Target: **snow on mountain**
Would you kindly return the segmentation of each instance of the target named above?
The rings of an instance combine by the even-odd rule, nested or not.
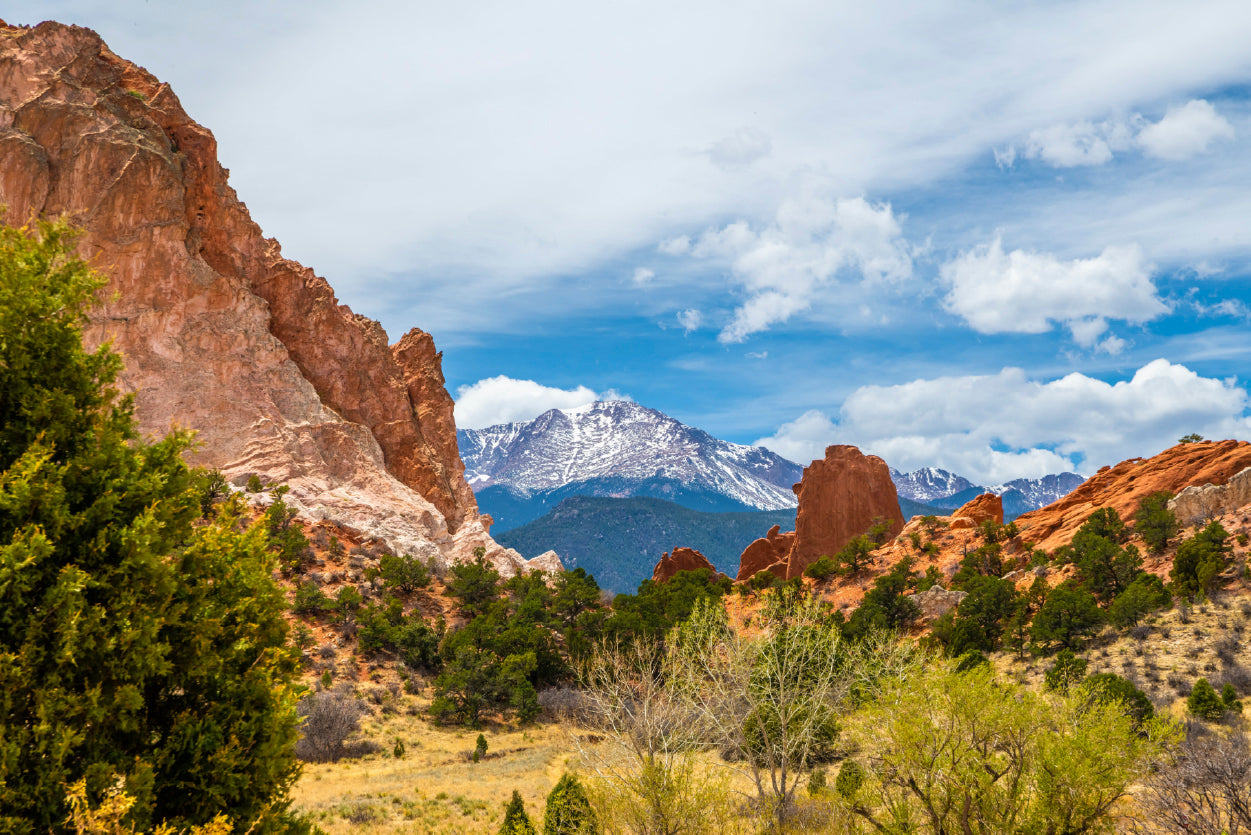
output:
[[[963,477],[941,469],[927,467],[905,474],[891,467],[890,474],[899,495],[917,502],[925,503],[933,499],[945,497],[976,486]]]
[[[688,488],[719,494],[746,506],[770,511],[797,506],[791,487],[802,477],[802,467],[768,450],[719,440],[703,431],[685,425],[657,411],[627,401],[601,401],[574,409],[553,409],[528,422],[509,423],[478,430],[458,430],[458,442],[468,481],[476,492],[500,484],[524,496],[554,490],[582,482],[610,480],[619,495],[631,495],[630,483],[674,482]]]
[[[1043,507],[1066,495],[1082,483],[1084,478],[1073,472],[1048,475],[1037,479],[1016,479],[999,485],[985,486],[976,485],[963,477],[945,470],[926,467],[907,474],[891,469],[891,477],[900,496],[924,503],[938,503],[942,508],[951,503],[942,500],[959,495],[961,500],[988,492],[1003,496],[1012,492],[1013,506],[1025,509],[1035,509]]]

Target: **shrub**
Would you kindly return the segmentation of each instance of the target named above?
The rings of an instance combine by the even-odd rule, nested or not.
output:
[[[847,800],[853,799],[865,781],[867,775],[863,767],[853,760],[845,759],[842,763],[835,781],[835,790],[839,796]]]
[[[966,672],[980,666],[990,666],[990,661],[982,652],[975,650],[970,650],[959,657],[954,668],[955,672],[959,673]]]
[[[1220,720],[1223,716],[1226,709],[1225,704],[1212,687],[1206,678],[1199,678],[1195,683],[1187,700],[1187,709],[1189,713],[1201,719],[1211,722]]]
[[[828,789],[826,772],[824,768],[816,768],[810,773],[807,786],[807,792],[810,797],[817,798],[823,796]]]
[[[818,560],[807,567],[804,572],[805,576],[821,581],[825,581],[835,574],[837,569],[837,565],[833,559],[827,555],[822,555]]]
[[[537,835],[535,830],[525,810],[523,801],[518,791],[514,790],[510,801],[506,804],[503,822],[499,831],[499,835]]]
[[[428,586],[430,582],[430,573],[427,565],[415,558],[408,555],[401,556],[385,555],[380,559],[380,575],[387,587],[402,594],[407,594]]]
[[[1058,643],[1067,649],[1076,646],[1084,636],[1094,631],[1103,621],[1103,615],[1091,593],[1080,587],[1075,587],[1070,581],[1055,587],[1048,592],[1045,601],[1034,618],[1031,628],[1031,634],[1035,642],[1041,644]]]
[[[1086,675],[1088,663],[1085,659],[1077,658],[1071,650],[1066,649],[1057,654],[1054,664],[1046,672],[1044,676],[1046,687],[1051,690],[1067,691],[1071,686],[1081,681]]]
[[[867,566],[874,545],[868,536],[861,535],[853,538],[839,551],[835,558],[842,571],[847,574],[854,574]]]
[[[543,835],[593,835],[598,829],[596,818],[584,789],[576,776],[567,772],[560,779],[547,797],[544,813]]]
[[[1225,709],[1238,713],[1242,713],[1242,704],[1237,698],[1237,693],[1232,683],[1226,682],[1223,686],[1221,694],[1221,699]]]
[[[1127,713],[1134,721],[1137,727],[1154,716],[1154,706],[1146,694],[1125,678],[1111,673],[1098,673],[1089,676],[1081,685],[1097,700],[1105,702],[1118,699],[1123,705]]]
[[[1168,491],[1159,491],[1146,496],[1141,502],[1134,516],[1135,530],[1142,538],[1147,547],[1155,554],[1164,550],[1169,540],[1179,532],[1180,526],[1175,514],[1168,508],[1168,503],[1172,496]]]
[[[309,615],[319,615],[331,609],[334,603],[321,589],[315,582],[309,581],[297,587],[292,608],[295,613]]]
[[[344,684],[333,690],[322,690],[306,697],[297,705],[297,715],[303,718],[300,738],[296,745],[296,754],[302,760],[313,762],[334,762],[345,756],[349,752],[345,743],[350,736],[359,730],[361,718],[368,712],[365,705],[354,696],[349,685]]]

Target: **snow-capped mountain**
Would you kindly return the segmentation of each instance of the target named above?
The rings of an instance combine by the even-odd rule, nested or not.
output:
[[[628,401],[602,401],[574,409],[550,410],[532,421],[499,425],[479,430],[458,430],[458,440],[469,483],[481,499],[503,500],[497,488],[505,488],[512,502],[542,497],[546,506],[568,495],[628,496],[643,495],[667,499],[700,510],[777,510],[797,506],[791,487],[801,479],[802,467],[768,450],[719,440],[703,431],[685,425],[657,411]]]
[[[959,475],[937,468],[923,468],[910,473],[903,473],[891,468],[891,477],[900,496],[944,509],[954,509],[975,496],[989,491],[1004,498],[1005,517],[1012,517],[1031,510],[1043,507],[1066,495],[1082,483],[1084,478],[1073,472],[1049,475],[1035,479],[1017,479],[1001,484],[989,486],[976,485]]]
[[[941,469],[927,467],[908,473],[903,473],[893,468],[889,471],[899,496],[926,504],[931,499],[942,498],[975,487],[973,483],[963,477]]]

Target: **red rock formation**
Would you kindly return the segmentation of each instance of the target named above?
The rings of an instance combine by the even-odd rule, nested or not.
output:
[[[1251,464],[1251,442],[1227,441],[1179,444],[1149,459],[1134,458],[1101,470],[1071,493],[1050,505],[1023,515],[1015,520],[1021,530],[1021,537],[1048,551],[1069,543],[1079,527],[1098,507],[1113,507],[1127,522],[1144,497],[1155,492],[1165,491],[1174,494],[1189,486],[1222,485]]]
[[[506,574],[524,561],[489,540],[457,453],[451,400],[444,388],[439,356],[428,334],[413,330],[392,349],[381,326],[339,304],[326,280],[283,256],[277,242],[264,237],[228,183],[211,133],[187,117],[174,93],[147,71],[114,55],[92,31],[49,22],[29,29],[0,25],[0,203],[8,204],[8,222],[64,214],[86,230],[79,249],[111,279],[105,303],[93,314],[87,338],[93,345],[111,339],[126,361],[120,387],[135,393],[139,423],[145,433],[164,434],[173,423],[198,430],[197,461],[241,480],[251,473],[290,484],[292,500],[311,516],[336,520],[414,554],[461,560],[484,546]]]
[[[976,525],[988,520],[992,520],[997,524],[1003,525],[1004,515],[1001,497],[991,492],[977,496],[952,513],[951,517],[962,517],[972,520]]]
[[[894,537],[902,530],[904,522],[898,503],[897,493],[885,461],[875,456],[866,456],[857,448],[848,444],[827,447],[824,459],[814,461],[804,469],[802,481],[794,488],[799,501],[794,544],[787,563],[787,579],[801,576],[805,568],[824,555],[833,556],[854,537],[864,533],[880,518],[890,522],[888,537]]]
[[[740,558],[740,565],[736,581],[748,580],[761,570],[769,570],[781,579],[785,579],[788,560],[794,545],[795,532],[781,533],[779,525],[774,525],[763,538],[756,540],[747,547]]]
[[[711,563],[702,553],[697,550],[685,547],[676,547],[671,554],[665,553],[655,566],[652,579],[656,583],[662,583],[672,579],[678,572],[702,569],[708,569],[715,574],[719,574]]]

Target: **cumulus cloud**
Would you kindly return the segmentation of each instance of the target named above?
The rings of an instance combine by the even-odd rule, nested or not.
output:
[[[1100,165],[1112,159],[1112,149],[1101,128],[1085,121],[1068,125],[1060,124],[1031,132],[1024,156],[1031,159],[1040,159],[1054,167],[1066,167]]]
[[[504,423],[530,420],[551,409],[575,408],[598,400],[629,399],[614,390],[598,393],[584,385],[569,390],[546,386],[531,380],[520,380],[501,375],[458,388],[455,406],[455,420],[458,428],[480,428]]]
[[[860,197],[834,201],[813,196],[784,201],[770,225],[757,230],[743,220],[702,234],[688,250],[694,257],[724,261],[750,297],[735,310],[733,320],[718,335],[722,343],[742,342],[749,335],[769,328],[808,308],[819,289],[836,283],[842,273],[856,274],[865,282],[895,281],[912,275],[912,250],[903,238],[900,224],[889,204],[873,204]],[[661,245],[662,251],[679,255],[686,251],[686,239],[676,239]]]
[[[1209,437],[1251,437],[1248,392],[1235,381],[1202,377],[1182,365],[1159,359],[1140,368],[1130,379],[1110,383],[1077,373],[1046,382],[1030,380],[1020,368],[1005,368],[999,374],[935,378],[891,386],[867,386],[856,390],[843,404],[836,422],[823,412],[811,411],[756,442],[796,461],[814,458],[828,443],[854,443],[905,471],[924,466],[940,466],[986,485],[1072,469],[1089,474],[1104,464],[1114,464],[1129,457],[1150,455],[1175,443],[1180,436],[1196,431]]]
[[[764,132],[752,127],[743,127],[728,136],[713,144],[706,152],[711,161],[720,168],[730,170],[746,167],[752,163],[769,155],[772,150],[772,142],[769,136]]]
[[[1097,124],[1087,121],[1059,124],[1031,131],[1024,156],[1030,159],[1038,159],[1056,168],[1101,165],[1113,159],[1114,153],[1139,148],[1148,156],[1171,160],[1180,160],[1205,152],[1214,141],[1233,139],[1235,132],[1233,127],[1207,100],[1195,99],[1184,104],[1171,106],[1157,123],[1137,113],[1127,119],[1112,119]],[[1010,167],[1014,158],[992,148],[999,167]]]
[[[1164,159],[1174,160],[1187,158],[1207,151],[1213,141],[1234,138],[1234,127],[1206,100],[1195,99],[1182,106],[1170,107],[1163,118],[1159,122],[1147,125],[1138,133],[1137,142],[1148,155]]]
[[[703,321],[703,315],[698,309],[687,309],[677,313],[677,318],[679,325],[683,328],[685,333],[688,334],[700,327]]]
[[[639,267],[634,270],[632,279],[635,284],[641,286],[647,284],[656,276],[653,270],[643,267]]]
[[[974,248],[942,266],[941,275],[950,288],[943,305],[981,333],[1044,333],[1058,323],[1067,326],[1077,344],[1090,348],[1105,331],[1110,318],[1139,324],[1168,312],[1168,306],[1159,299],[1141,250],[1138,246],[1108,247],[1097,257],[1062,261],[1051,254],[1014,250],[1006,254],[998,237],[992,243]]]

